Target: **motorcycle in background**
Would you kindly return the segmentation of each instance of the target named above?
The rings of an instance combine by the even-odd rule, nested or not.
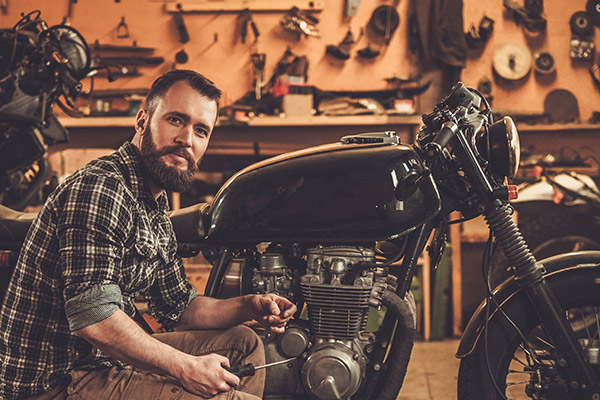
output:
[[[49,171],[46,151],[48,146],[68,141],[68,133],[61,125],[52,110],[56,104],[68,115],[81,116],[74,108],[74,101],[82,90],[81,80],[92,70],[90,52],[85,40],[77,30],[67,25],[57,25],[49,27],[41,17],[39,10],[23,15],[13,28],[0,30],[0,203],[21,211],[40,191],[46,183]]]
[[[600,191],[596,180],[591,176],[563,167],[557,170],[553,156],[549,155],[544,158],[549,160],[541,163],[534,158],[531,163],[532,176],[523,178],[518,187],[518,198],[510,202],[517,212],[519,229],[537,259],[541,259],[564,253],[588,250],[600,250]],[[500,253],[494,257],[491,281],[494,288],[510,275],[510,271],[506,271],[506,260]]]

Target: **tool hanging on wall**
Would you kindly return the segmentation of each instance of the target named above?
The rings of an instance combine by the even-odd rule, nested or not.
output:
[[[594,25],[599,26],[600,26],[600,0],[588,0],[586,4],[586,10]]]
[[[307,37],[318,37],[319,35],[318,29],[316,25],[319,21],[319,19],[307,12],[302,11],[295,6],[284,15],[283,19],[280,23],[285,30],[296,33],[298,41],[302,36]]]
[[[380,51],[372,47],[370,43],[366,45],[368,46],[357,51],[357,53],[360,57],[368,59],[372,59],[376,57],[380,54]]]
[[[332,56],[337,59],[344,60],[349,59],[350,55],[349,51],[352,46],[355,42],[351,30],[348,30],[344,38],[336,45],[326,45],[326,53]]]
[[[480,21],[477,29],[474,24],[465,35],[467,44],[470,48],[475,49],[480,49],[484,47],[491,35],[493,31],[494,20],[484,15]]]
[[[345,3],[345,16],[346,18],[353,17],[356,15],[360,0],[346,0]]]
[[[125,17],[123,16],[122,16],[120,21],[116,28],[117,36],[117,38],[128,38],[130,37],[129,32],[129,28],[125,21]]]
[[[125,56],[123,57],[100,57],[96,59],[100,63],[116,65],[137,66],[153,66],[158,65],[164,62],[164,57],[147,57],[131,56],[127,57]]]
[[[598,71],[600,71],[600,65],[599,67],[597,63],[595,63],[591,66],[590,66],[588,70],[594,84],[597,89],[600,90],[600,79],[597,75]]]
[[[493,100],[492,89],[492,83],[490,79],[486,77],[483,77],[478,83],[477,90],[484,96],[487,101],[491,104]]]
[[[372,14],[367,25],[374,34],[375,34],[384,38],[386,44],[390,44],[389,43],[393,34],[398,27],[400,22],[400,18],[396,8],[397,0],[393,6],[389,5],[382,5],[377,7]]]
[[[506,8],[512,11],[513,14],[516,21],[521,24],[524,28],[531,32],[536,33],[542,32],[546,30],[547,20],[542,16],[543,8],[543,0],[525,0],[525,6],[523,7],[515,1],[511,0],[504,0],[503,3]]]
[[[60,23],[63,25],[70,25],[71,17],[72,17],[73,5],[78,2],[76,1],[78,0],[68,0],[68,4],[67,13],[63,18],[62,22]],[[3,11],[6,11],[7,7],[7,1],[9,0],[2,0],[2,7]]]
[[[501,77],[508,80],[518,80],[523,78],[530,72],[532,65],[532,56],[530,51],[524,44],[517,42],[506,42],[497,48],[493,55],[492,63],[494,71]]]
[[[244,9],[240,15],[241,21],[240,34],[242,43],[245,43],[247,35],[248,29],[249,24],[254,35],[254,41],[256,41],[260,34],[258,29],[252,17],[252,15],[249,9]]]
[[[579,112],[577,99],[571,92],[565,89],[556,89],[549,92],[544,101],[544,112],[549,118],[549,123],[562,123],[579,122]]]
[[[570,42],[570,58],[576,60],[592,60],[595,49],[595,45],[593,40],[594,28],[588,13],[583,11],[579,11],[574,13],[571,17],[569,23],[572,34]]]
[[[151,65],[160,61],[160,58],[148,57],[154,52],[155,48],[138,46],[137,42],[133,40],[132,45],[106,44],[101,44],[97,39],[90,47],[96,67],[101,68],[93,75],[99,77],[106,76],[110,83],[120,77],[136,77],[141,75],[136,65],[141,65],[144,60],[151,60],[145,63]],[[135,60],[136,66],[132,63],[126,64],[118,63],[123,60]]]
[[[105,44],[101,44],[97,39],[91,46],[91,50],[94,52],[123,52],[140,54],[147,53],[152,53],[155,49],[151,47],[146,47],[138,46],[136,41],[132,41],[132,45],[123,45]]]
[[[260,100],[262,96],[262,90],[264,86],[264,77],[266,57],[266,53],[252,53],[251,56],[251,61],[252,61],[255,80],[255,96],[256,100]]]
[[[178,52],[177,52],[175,56],[175,60],[177,64],[186,64],[189,59],[188,55],[185,51],[184,49],[183,49]]]
[[[178,3],[177,6],[178,12],[173,13],[173,19],[179,38],[180,43],[187,43],[190,39],[190,37],[186,26],[184,22],[183,15],[182,5]]]
[[[554,58],[550,52],[546,51],[540,51],[535,54],[534,59],[534,69],[537,74],[544,75],[549,75],[553,74],[556,70],[556,64]]]

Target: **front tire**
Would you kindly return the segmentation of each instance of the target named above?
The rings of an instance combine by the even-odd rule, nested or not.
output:
[[[568,376],[569,370],[559,366],[552,350],[553,344],[544,333],[536,313],[530,304],[524,292],[520,291],[508,302],[502,306],[504,311],[519,328],[527,340],[527,345],[523,345],[520,337],[502,316],[492,320],[487,330],[487,352],[483,334],[474,350],[466,357],[461,360],[458,381],[458,400],[492,400],[503,399],[497,392],[494,383],[490,378],[490,372],[500,391],[509,399],[578,399],[582,392],[571,389],[570,382],[577,378]],[[600,349],[600,289],[595,281],[598,275],[597,270],[579,272],[575,280],[581,284],[573,285],[573,279],[553,285],[554,295],[566,314],[586,354],[597,354]],[[593,368],[600,373],[598,362],[594,361]],[[526,355],[529,350],[533,351],[534,357]]]

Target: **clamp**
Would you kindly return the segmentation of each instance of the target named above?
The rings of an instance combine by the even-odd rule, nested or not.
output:
[[[248,23],[253,31],[255,41],[257,40],[260,34],[258,29],[252,17],[250,10],[247,8],[241,12],[241,16],[242,20],[241,27],[241,43],[245,43],[247,35],[248,29]]]

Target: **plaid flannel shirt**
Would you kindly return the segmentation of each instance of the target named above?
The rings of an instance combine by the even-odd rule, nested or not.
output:
[[[155,200],[144,180],[142,165],[135,147],[128,142],[113,154],[91,162],[71,176],[51,195],[29,231],[8,289],[0,314],[0,399],[11,400],[44,392],[64,382],[70,370],[102,368],[121,363],[93,349],[89,343],[71,332],[107,318],[119,308],[131,316],[135,314],[134,300],[142,295],[147,301],[151,313],[167,330],[176,322],[195,294],[193,287],[187,282],[181,260],[176,254],[177,244],[171,223],[166,213],[168,205],[165,193]]]

